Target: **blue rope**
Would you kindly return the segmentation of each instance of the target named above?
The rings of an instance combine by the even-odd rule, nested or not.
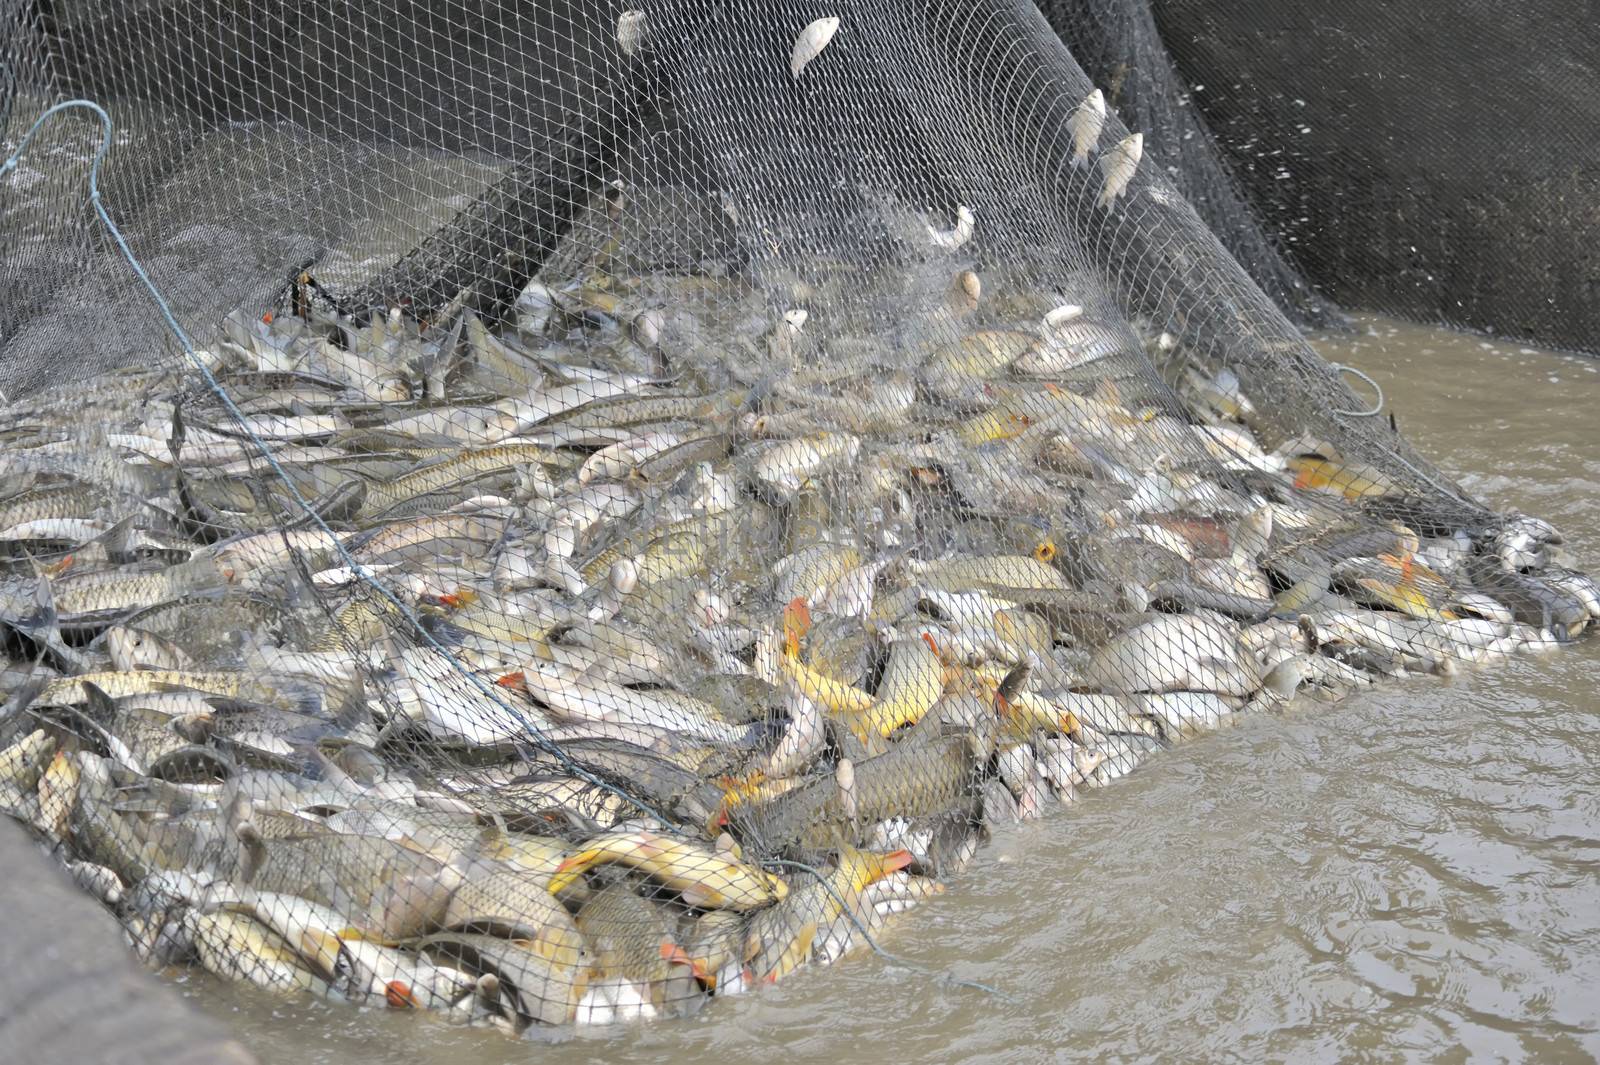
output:
[[[147,290],[168,327],[208,386],[239,424],[245,436],[257,448],[307,517],[330,539],[338,555],[360,579],[400,612],[422,639],[503,710],[507,710],[538,746],[554,756],[570,774],[615,795],[648,814],[666,827],[676,827],[673,822],[645,802],[575,763],[518,709],[503,700],[498,692],[473,672],[434,637],[413,612],[374,577],[346,549],[342,541],[298,490],[269,447],[251,428],[248,421],[201,357],[159,288],[149,276],[102,203],[98,183],[100,167],[114,137],[111,116],[97,103],[83,98],[56,103],[41,114],[24,135],[12,155],[0,167],[0,180],[14,169],[35,135],[51,116],[72,109],[86,109],[100,118],[101,138],[90,165],[88,178],[90,203],[135,274]]]

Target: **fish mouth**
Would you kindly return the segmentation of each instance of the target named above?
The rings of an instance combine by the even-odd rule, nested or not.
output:
[[[684,966],[690,969],[693,976],[700,984],[708,989],[714,990],[717,982],[715,974],[710,971],[704,959],[693,957],[683,948],[677,944],[664,941],[659,948],[662,959],[670,964]]]

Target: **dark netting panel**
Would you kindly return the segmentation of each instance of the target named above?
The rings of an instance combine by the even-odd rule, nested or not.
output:
[[[1102,89],[1106,102],[1127,124],[1146,133],[1152,162],[1163,168],[1169,179],[1262,290],[1300,326],[1333,328],[1344,324],[1340,313],[1312,288],[1277,243],[1282,218],[1273,216],[1274,229],[1269,231],[1257,217],[1229,166],[1235,159],[1222,153],[1206,124],[1191,92],[1169,57],[1148,0],[1047,0],[1039,5],[1077,60]]]
[[[1600,266],[1592,238],[1600,192],[1600,100],[1591,88],[1600,78],[1600,28],[1561,0],[1534,0],[1511,7],[1485,0],[1459,0],[1446,6],[1363,0],[1309,6],[1264,0],[1137,0],[1150,8],[1191,96],[1263,221],[1319,290],[1346,305],[1517,338],[1545,346],[1600,354]]]
[[[140,957],[277,989],[411,1009],[514,1031],[678,1014],[847,954],[982,857],[985,833],[1111,781],[1175,740],[1290,701],[1303,708],[1393,676],[1448,672],[1576,638],[1600,612],[1595,583],[1559,564],[1559,534],[1534,517],[1492,515],[1411,450],[1309,347],[1173,187],[1155,131],[1128,130],[1030,2],[780,3],[227,5],[153,2],[11,6],[4,173],[0,358],[4,656],[0,801],[118,915]],[[104,104],[114,124],[99,199],[174,316],[173,329],[87,199],[100,122],[88,109],[59,111],[22,144],[47,106],[79,94]]]

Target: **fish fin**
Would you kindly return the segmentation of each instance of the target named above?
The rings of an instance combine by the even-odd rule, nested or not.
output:
[[[209,742],[213,733],[214,717],[208,713],[202,713],[173,718],[172,729],[189,742],[198,745],[204,745]]]
[[[810,612],[804,596],[797,596],[784,608],[782,623],[784,638],[784,653],[791,657],[798,656],[800,641],[811,627]]]
[[[319,746],[311,749],[311,754],[323,779],[343,790],[354,792],[362,790],[360,785],[355,782],[343,768],[339,766],[327,752]]]
[[[300,933],[299,953],[316,968],[321,976],[330,983],[335,981],[344,949],[343,945],[337,936],[315,929],[305,929]],[[240,908],[242,912],[249,913],[251,908],[247,906]]]
[[[454,623],[435,615],[430,614],[422,616],[423,625],[435,640],[447,646],[458,646],[465,641],[468,635],[467,630]]]
[[[182,416],[182,404],[175,402],[173,406],[173,414],[169,436],[167,441],[169,452],[173,465],[177,466],[180,453],[186,438],[186,430]]]
[[[349,730],[371,723],[371,713],[366,701],[365,680],[358,670],[347,682],[330,684],[324,691],[322,696],[324,713],[331,704],[333,723],[342,729]]]
[[[316,682],[294,678],[273,677],[268,683],[275,692],[284,698],[285,708],[297,713],[313,716],[322,716],[324,709],[324,687]]]
[[[817,921],[808,921],[800,929],[781,960],[779,966],[774,968],[766,977],[766,982],[774,983],[780,978],[801,965],[809,956],[818,931]]]
[[[42,574],[38,574],[33,597],[33,609],[27,616],[9,620],[10,624],[26,635],[37,638],[41,633],[48,637],[57,631],[58,617],[53,598],[53,591],[49,578]]]
[[[262,836],[252,821],[245,819],[234,825],[234,834],[242,846],[238,882],[248,888],[266,860],[267,849]]]
[[[853,718],[845,723],[850,732],[864,748],[870,748],[878,732],[876,720],[868,720],[866,712]]]
[[[715,974],[710,971],[703,959],[691,957],[684,948],[670,941],[663,941],[660,946],[661,958],[671,964],[686,966],[696,980],[704,987],[714,989],[716,982]]]
[[[371,541],[390,528],[388,524],[378,524],[373,528],[355,533],[350,538],[345,545],[346,551],[353,556],[357,554]]]
[[[229,788],[231,793],[219,808],[219,815],[223,824],[231,832],[237,833],[239,826],[252,821],[254,806],[246,793],[230,784]]]
[[[1031,672],[1031,664],[1025,658],[1006,673],[996,690],[995,695],[996,706],[1003,711],[1021,692]]]
[[[22,548],[21,552],[28,563],[31,571],[38,581],[43,582],[47,580],[49,575],[46,567],[41,564],[27,548]]]
[[[93,542],[101,544],[106,550],[108,560],[117,565],[125,565],[138,561],[138,556],[131,543],[137,515],[130,514],[112,525],[106,532],[95,538]]]
[[[915,858],[910,850],[902,848],[885,854],[874,856],[875,871],[878,875],[873,880],[881,879],[893,873],[907,868],[915,863]]]
[[[28,707],[37,699],[39,692],[43,690],[46,682],[41,679],[35,679],[32,675],[38,663],[36,658],[29,666],[28,676],[20,686],[14,690],[4,704],[0,706],[0,722],[4,722]]]
[[[103,722],[109,722],[114,716],[116,712],[115,702],[102,688],[90,681],[82,681],[81,686],[86,695],[88,707],[88,715],[92,719]]]
[[[733,749],[744,750],[752,749],[760,746],[766,741],[768,733],[767,724],[761,721],[757,721],[745,726],[744,730],[730,745]]]

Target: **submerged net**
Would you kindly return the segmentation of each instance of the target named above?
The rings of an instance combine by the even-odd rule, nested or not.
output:
[[[1390,676],[1450,670],[1577,637],[1600,611],[1594,582],[1558,564],[1560,536],[1537,518],[1493,515],[1417,455],[1263,295],[1117,119],[1094,108],[1091,83],[1030,2],[659,3],[641,12],[603,5],[151,3],[8,5],[6,155],[55,100],[92,95],[115,121],[99,198],[194,348],[185,352],[85,194],[100,127],[80,109],[50,116],[0,183],[7,246],[0,302],[5,654],[0,800],[117,912],[140,955],[286,991],[331,995],[520,1030],[680,1013],[845,954],[981,856],[984,833],[1124,774],[1161,746],[1259,708],[1331,698]]]

